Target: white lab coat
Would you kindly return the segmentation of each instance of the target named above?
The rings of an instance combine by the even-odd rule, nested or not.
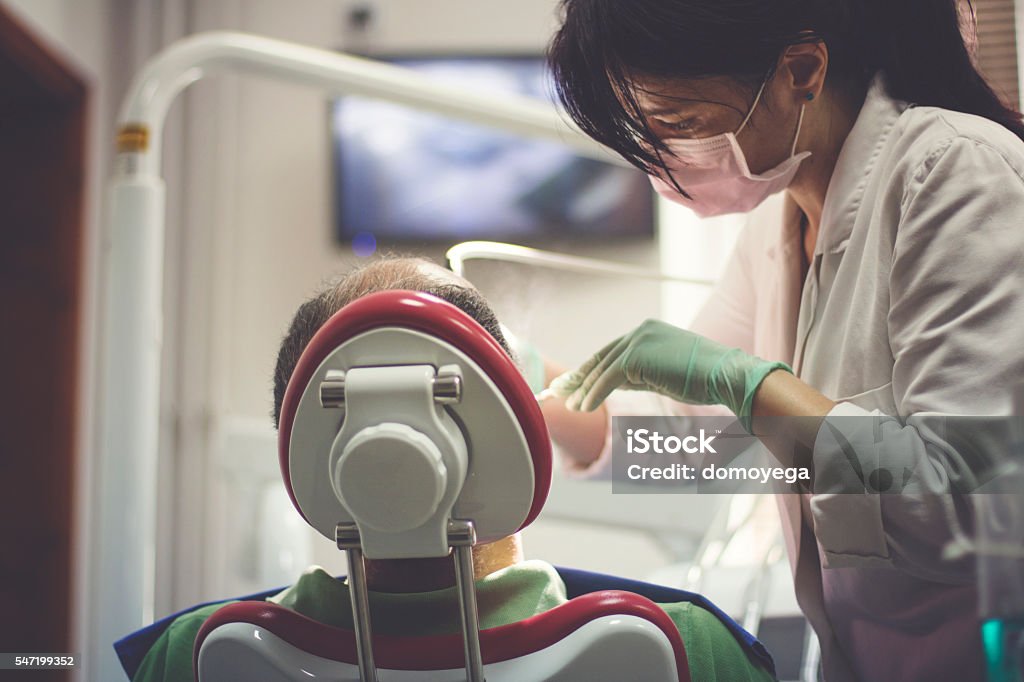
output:
[[[800,281],[799,209],[788,200],[782,215],[754,212],[719,283],[691,329],[764,358],[791,363],[800,378],[840,403],[829,416],[899,416],[880,427],[888,434],[879,445],[875,429],[833,420],[867,472],[878,467],[919,472],[906,489],[908,493],[942,490],[944,472],[962,470],[964,460],[925,420],[929,414],[1009,415],[1012,387],[1024,378],[1024,142],[999,125],[982,118],[930,107],[911,107],[890,98],[877,78],[839,157],[828,191],[813,261],[805,282]],[[820,637],[826,682],[973,680],[983,675],[976,592],[970,562],[942,562],[940,549],[947,539],[949,499],[898,495],[778,495],[783,527],[799,603]],[[835,448],[835,438],[819,435],[813,454],[816,477],[841,477],[850,464]],[[638,414],[641,397],[617,391],[608,401],[611,414]],[[663,408],[680,415],[705,411],[664,399]],[[611,438],[595,469],[607,463]]]

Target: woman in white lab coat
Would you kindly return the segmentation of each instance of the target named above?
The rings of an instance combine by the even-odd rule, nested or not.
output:
[[[999,443],[973,442],[969,452],[932,419],[937,416],[1009,415],[1012,387],[1024,378],[1024,135],[1020,114],[1003,104],[976,70],[961,30],[974,25],[953,0],[563,0],[564,19],[549,51],[560,98],[580,128],[650,174],[658,193],[703,215],[753,211],[770,194],[785,190],[784,215],[751,219],[717,287],[688,331],[652,320],[606,346],[584,365],[552,383],[566,401],[544,405],[552,433],[575,468],[597,470],[607,461],[611,438],[608,415],[630,410],[630,395],[615,388],[643,389],[665,396],[666,409],[682,414],[701,413],[691,405],[725,405],[756,436],[776,417],[796,417],[793,436],[806,447],[774,449],[784,465],[809,467],[814,479],[805,494],[779,496],[783,526],[801,606],[820,637],[825,680],[982,680],[984,667],[977,615],[977,587],[969,561],[947,561],[941,553],[963,501],[926,493],[971,489],[984,462],[998,455]],[[844,494],[851,479],[866,488],[898,486],[901,495]]]

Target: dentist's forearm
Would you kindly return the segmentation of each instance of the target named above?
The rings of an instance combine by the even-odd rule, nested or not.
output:
[[[586,469],[596,460],[604,448],[607,428],[607,408],[603,405],[593,412],[583,412],[571,411],[566,408],[564,398],[553,397],[544,401],[541,406],[552,439],[558,446],[567,459],[570,467],[578,469]],[[546,384],[565,370],[548,361],[545,361]]]
[[[808,464],[797,453],[802,452],[807,456],[813,447],[821,424],[824,418],[837,404],[789,372],[778,370],[767,375],[755,393],[752,407],[753,417],[753,434],[762,439],[783,465],[803,466]]]

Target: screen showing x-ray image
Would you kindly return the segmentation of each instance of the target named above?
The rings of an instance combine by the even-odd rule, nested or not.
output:
[[[653,196],[648,181],[641,171],[579,157],[562,145],[507,134],[488,128],[375,100],[350,96],[337,99],[332,107],[337,237],[346,242],[370,233],[377,241],[490,239],[539,242],[551,237],[648,237],[654,235]],[[552,101],[550,74],[540,57],[432,57],[392,59],[392,63],[422,72],[427,76],[477,92],[515,93]]]

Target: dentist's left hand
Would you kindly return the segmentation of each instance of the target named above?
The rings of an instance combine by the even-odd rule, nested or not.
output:
[[[556,393],[567,396],[566,405],[571,409],[589,411],[596,409],[612,391],[618,388],[653,391],[682,402],[697,404],[721,404],[733,411],[749,432],[751,425],[753,396],[767,375],[778,369],[793,372],[785,363],[765,361],[736,348],[730,348],[699,335],[657,320],[647,320],[633,331],[611,342],[576,370],[554,378],[550,387]]]

